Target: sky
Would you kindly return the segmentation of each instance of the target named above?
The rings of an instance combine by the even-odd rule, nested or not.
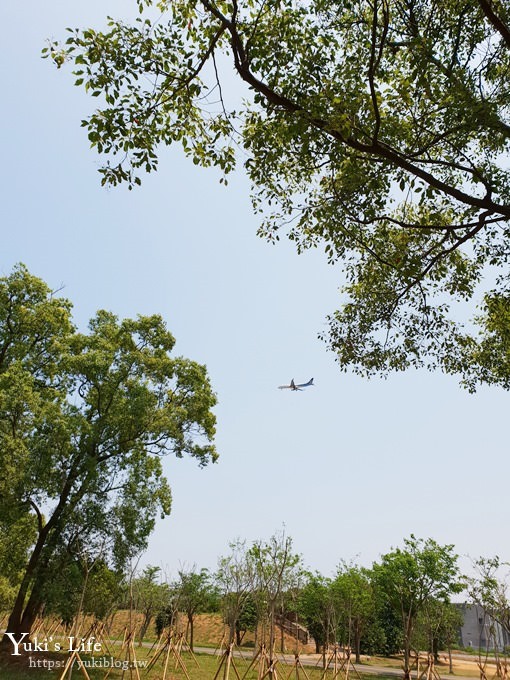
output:
[[[90,148],[80,120],[92,112],[95,102],[74,86],[70,69],[58,69],[39,56],[47,38],[65,38],[65,26],[104,26],[105,16],[136,17],[135,0],[90,0],[83,2],[29,0],[23,3],[3,3],[0,54],[3,103],[0,109],[0,138],[3,160],[0,167],[0,215],[3,235],[0,253],[0,276],[6,276],[19,261],[74,303],[74,320],[83,330],[97,309],[109,309],[121,317],[160,313],[177,339],[176,352],[206,365],[219,402],[216,408],[218,463],[200,470],[192,460],[167,459],[164,466],[174,494],[171,516],[159,522],[139,565],[156,564],[171,578],[182,568],[216,568],[218,556],[227,554],[232,539],[263,540],[284,529],[307,567],[330,576],[342,559],[368,566],[411,534],[454,545],[466,570],[474,557],[497,555],[510,561],[508,483],[510,472],[508,434],[508,394],[499,388],[483,388],[471,396],[459,386],[456,378],[418,370],[370,381],[341,371],[317,335],[326,328],[326,316],[340,306],[341,265],[331,266],[319,250],[298,255],[290,242],[271,246],[256,236],[257,217],[252,214],[248,183],[241,170],[230,177],[228,187],[219,184],[218,172],[197,168],[176,149],[161,151],[159,172],[143,178],[142,187],[130,192],[124,187],[108,190],[100,187],[99,158]],[[277,385],[314,378],[315,386],[297,393],[277,389]]]

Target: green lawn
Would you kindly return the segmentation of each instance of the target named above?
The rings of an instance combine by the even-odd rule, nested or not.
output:
[[[31,655],[31,667],[29,657],[9,659],[4,656],[0,657],[0,680],[28,680],[36,678],[46,678],[50,680],[57,680],[61,676],[67,656],[54,654],[38,654],[39,664],[36,663],[36,655]],[[198,654],[193,657],[188,653],[183,653],[180,658],[182,665],[174,654],[169,654],[167,666],[167,680],[212,680],[218,672],[218,680],[223,680],[224,664],[220,670],[221,658],[206,654]],[[323,680],[323,671],[318,667],[297,667],[277,663],[276,668],[276,680]],[[258,680],[258,663],[253,663],[249,656],[245,659],[234,659],[230,671],[229,680],[252,680]],[[150,670],[139,668],[140,678],[150,680],[161,680],[167,652],[163,652],[156,663]],[[121,665],[126,659],[126,655],[117,650],[117,656],[114,662],[119,665],[111,671],[108,677],[114,680],[137,678],[135,671],[124,670],[124,677]],[[87,672],[91,680],[103,680],[107,669],[103,667],[91,668],[93,657],[83,657],[87,667]],[[137,661],[146,664],[155,653],[147,648],[134,646]],[[78,680],[85,677],[76,665],[72,673],[73,680]],[[111,662],[111,656],[95,656],[96,665],[100,663]],[[331,669],[324,680],[333,680],[333,673]],[[369,675],[366,680],[373,679],[378,676]],[[352,679],[357,679],[357,675],[352,673]],[[338,676],[339,680],[343,679],[343,674]]]

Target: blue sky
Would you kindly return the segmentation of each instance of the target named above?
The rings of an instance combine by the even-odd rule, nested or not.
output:
[[[82,328],[99,307],[109,309],[122,317],[145,313],[162,313],[177,340],[177,352],[206,364],[218,397],[218,464],[200,471],[192,461],[168,459],[165,464],[175,500],[171,517],[159,523],[142,563],[158,564],[170,575],[183,565],[213,568],[233,538],[264,539],[284,527],[308,566],[329,575],[342,558],[369,564],[410,534],[455,544],[460,555],[510,557],[507,535],[509,520],[508,394],[497,388],[485,388],[472,397],[460,388],[454,378],[414,371],[371,382],[340,371],[316,335],[325,328],[325,317],[340,305],[341,267],[330,267],[319,251],[298,256],[289,242],[271,246],[256,237],[257,221],[251,210],[248,184],[240,170],[224,189],[216,172],[197,168],[175,149],[162,151],[159,172],[145,178],[140,190],[101,189],[97,156],[90,150],[80,120],[92,111],[95,102],[74,86],[69,69],[57,70],[39,55],[47,37],[65,37],[65,26],[102,25],[106,16],[136,16],[134,0],[91,0],[86,3],[30,2],[5,4],[2,10],[1,73],[4,97],[0,108],[2,245],[0,271],[5,276],[19,260],[74,302],[75,320]],[[316,386],[298,394],[275,389],[292,378],[302,382],[314,376]]]

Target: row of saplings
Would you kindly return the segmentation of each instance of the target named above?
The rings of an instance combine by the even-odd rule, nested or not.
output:
[[[327,651],[336,645],[352,651],[353,660],[360,663],[362,654],[386,656],[403,653],[405,676],[409,677],[419,649],[428,652],[430,666],[438,661],[439,650],[449,650],[458,645],[458,632],[462,622],[461,609],[450,602],[451,596],[467,591],[472,601],[484,607],[491,621],[500,623],[508,634],[509,611],[504,583],[498,576],[501,566],[498,559],[479,560],[477,576],[467,579],[461,575],[452,546],[441,546],[431,539],[406,538],[403,547],[386,554],[370,568],[342,563],[333,578],[305,571],[299,556],[293,554],[291,540],[283,535],[276,535],[266,542],[257,542],[248,547],[242,542],[232,543],[230,555],[220,558],[215,574],[203,569],[180,570],[176,580],[166,580],[158,567],[149,567],[127,580],[101,560],[85,570],[83,560],[70,564],[66,572],[52,580],[45,594],[44,616],[56,615],[69,627],[77,628],[77,620],[86,615],[104,623],[109,635],[128,621],[140,641],[165,635],[168,630],[180,630],[193,651],[197,616],[206,612],[218,615],[207,617],[208,627],[200,629],[199,640],[208,644],[250,646],[257,650],[264,643],[272,654],[274,650],[322,653],[326,662]],[[132,613],[122,619],[119,608]]]

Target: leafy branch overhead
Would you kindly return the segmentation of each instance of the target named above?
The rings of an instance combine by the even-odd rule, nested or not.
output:
[[[156,169],[158,145],[179,142],[195,164],[219,167],[228,175],[243,150],[246,170],[252,182],[255,211],[262,213],[260,233],[271,241],[286,233],[299,250],[321,245],[331,262],[342,262],[346,282],[341,308],[331,316],[324,338],[342,366],[368,375],[423,365],[461,374],[471,390],[481,381],[510,387],[510,356],[508,334],[510,298],[507,281],[510,180],[508,172],[510,19],[507,5],[499,0],[405,0],[354,0],[337,4],[324,0],[178,0],[156,3],[139,0],[140,18],[132,25],[110,20],[107,32],[72,29],[64,45],[50,44],[46,51],[60,67],[67,60],[74,62],[76,82],[104,103],[83,123],[92,145],[107,158],[101,171],[103,184],[140,184],[140,172]],[[460,321],[459,301],[480,307],[476,317],[466,327]],[[229,91],[232,70],[247,89],[248,101]],[[491,283],[480,286],[488,272]],[[227,101],[239,101],[235,111]]]

